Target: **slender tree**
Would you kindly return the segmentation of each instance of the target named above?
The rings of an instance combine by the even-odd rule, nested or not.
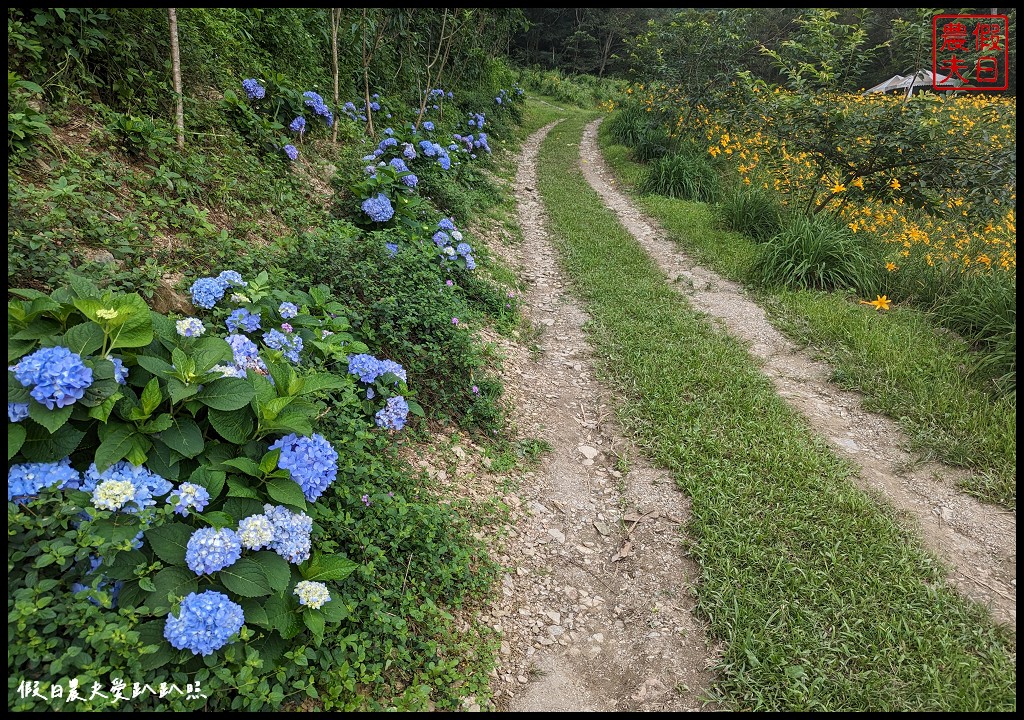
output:
[[[181,76],[177,21],[175,8],[168,8],[173,86],[175,95],[175,122],[177,133],[177,145],[180,150],[184,150],[184,131],[183,100]]]

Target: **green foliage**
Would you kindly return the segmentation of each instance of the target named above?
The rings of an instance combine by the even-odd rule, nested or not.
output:
[[[112,113],[109,119],[107,128],[120,143],[120,147],[126,152],[134,156],[146,155],[153,158],[157,158],[174,143],[174,137],[171,130],[158,124],[148,117],[133,116],[120,113]]]
[[[767,242],[781,231],[784,219],[783,210],[776,195],[765,189],[745,185],[741,185],[726,194],[718,209],[725,229],[746,234],[759,243]]]
[[[463,421],[477,401],[471,390],[473,385],[484,387],[483,363],[470,332],[452,321],[460,318],[463,325],[471,312],[460,287],[472,272],[452,265],[447,272],[437,260],[437,249],[427,234],[433,226],[422,226],[421,234],[410,238],[394,230],[358,235],[352,227],[337,222],[322,231],[302,235],[285,261],[287,269],[298,277],[329,286],[334,295],[351,299],[353,329],[369,344],[380,347],[381,357],[399,362],[415,380],[419,402],[429,416]],[[499,418],[489,413],[481,430],[497,430]],[[391,258],[385,247],[386,243],[397,244],[398,252]],[[347,272],[338,274],[333,268],[344,266]]]
[[[722,193],[718,172],[711,160],[704,154],[697,152],[685,152],[664,156],[649,165],[647,174],[639,185],[638,190],[643,193],[651,193],[694,201],[712,203],[716,202]]]
[[[16,156],[29,150],[52,132],[47,122],[47,116],[38,110],[38,100],[33,100],[34,96],[41,95],[43,91],[40,86],[32,82],[20,79],[18,75],[9,71],[8,78],[8,150],[10,155]]]
[[[878,264],[859,239],[845,227],[822,215],[811,219],[800,216],[792,217],[777,235],[761,245],[752,270],[753,279],[766,286],[779,286],[798,289],[817,289],[821,290],[852,289],[864,295],[871,295],[878,287]]]
[[[643,142],[649,133],[652,126],[656,124],[652,122],[651,117],[638,103],[632,102],[624,105],[605,123],[612,138],[617,142],[629,148],[635,148]]]

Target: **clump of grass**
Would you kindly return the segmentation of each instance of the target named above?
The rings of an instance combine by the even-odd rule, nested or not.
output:
[[[879,285],[879,272],[876,258],[851,231],[830,217],[821,215],[809,218],[801,215],[791,217],[779,233],[761,245],[751,272],[754,280],[765,287],[826,290],[851,289],[865,295],[876,292]]]
[[[685,151],[667,155],[654,162],[638,188],[638,192],[662,195],[668,197],[708,203],[717,202],[722,192],[721,184],[717,170],[705,155],[701,153]]]
[[[762,188],[755,188],[742,185],[726,195],[718,208],[724,229],[745,234],[759,243],[764,243],[779,233],[783,229],[784,217],[782,207],[776,197],[769,191]]]

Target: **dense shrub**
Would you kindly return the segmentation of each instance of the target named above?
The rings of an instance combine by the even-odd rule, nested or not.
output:
[[[717,201],[721,194],[721,184],[717,170],[706,155],[690,152],[666,155],[651,163],[638,188],[640,192],[657,194],[691,201],[713,203]]]

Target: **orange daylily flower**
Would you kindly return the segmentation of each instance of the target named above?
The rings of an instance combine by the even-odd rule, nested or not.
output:
[[[890,301],[886,295],[878,295],[874,301],[860,301],[860,304],[870,305],[875,307],[876,310],[881,311],[890,309]]]

